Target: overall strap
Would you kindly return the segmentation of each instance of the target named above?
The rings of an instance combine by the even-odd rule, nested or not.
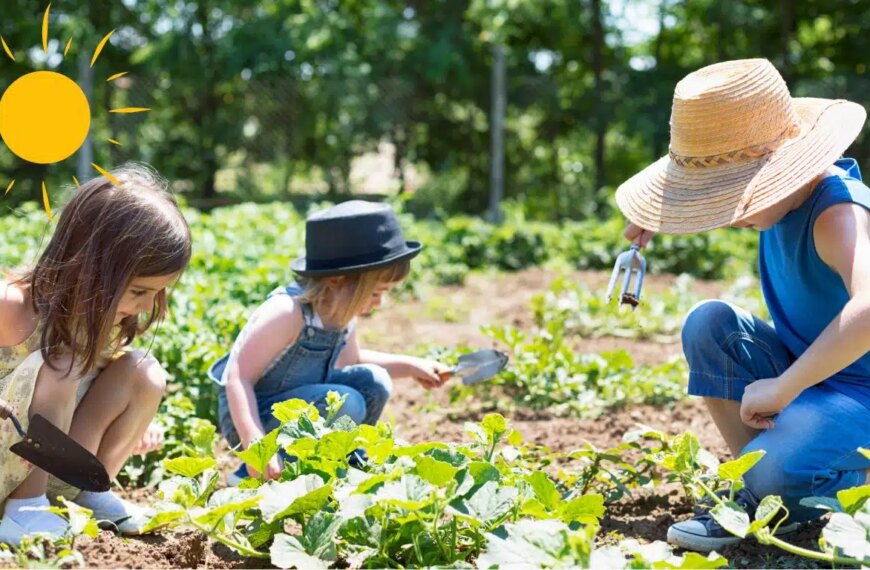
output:
[[[305,301],[298,297],[296,297],[300,305],[303,312],[304,320],[304,324],[308,326],[313,326],[314,314],[313,309],[309,303]]]

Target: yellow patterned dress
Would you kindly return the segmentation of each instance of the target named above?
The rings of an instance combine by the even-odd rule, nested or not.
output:
[[[43,363],[40,345],[42,327],[38,326],[34,332],[22,343],[9,347],[0,347],[0,398],[9,404],[22,425],[26,429],[29,410],[37,377]],[[11,492],[21,484],[32,469],[32,465],[9,450],[10,446],[22,439],[9,420],[0,422],[0,502],[4,502]],[[59,494],[71,498],[79,491],[57,480],[50,477],[48,493],[52,500]],[[81,379],[76,396],[76,405],[79,404],[99,371],[96,371]]]

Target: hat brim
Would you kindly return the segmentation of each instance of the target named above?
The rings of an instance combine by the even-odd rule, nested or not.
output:
[[[794,97],[793,102],[801,121],[800,134],[787,142],[771,154],[762,158],[702,168],[678,165],[666,155],[621,185],[616,192],[617,206],[630,221],[646,229],[660,233],[681,234],[695,233],[728,226],[773,206],[800,189],[835,162],[858,136],[866,118],[866,112],[862,106],[848,101]],[[753,188],[749,203],[745,210],[738,208],[749,185]]]
[[[415,257],[419,254],[423,247],[420,242],[412,241],[407,241],[404,250],[381,260],[371,263],[316,270],[307,269],[307,262],[304,256],[297,259],[291,263],[291,269],[297,274],[301,276],[332,276],[353,274],[381,268],[405,259],[411,259]]]

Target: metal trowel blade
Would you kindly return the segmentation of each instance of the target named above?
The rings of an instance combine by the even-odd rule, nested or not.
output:
[[[109,491],[111,484],[110,479],[104,466],[98,458],[57,427],[37,413],[31,419],[25,438],[10,447],[12,452],[61,480],[80,489],[95,492]]]

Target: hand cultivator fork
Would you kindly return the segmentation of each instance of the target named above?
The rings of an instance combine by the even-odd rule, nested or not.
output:
[[[619,305],[631,305],[632,312],[640,302],[641,292],[647,266],[647,262],[640,253],[638,244],[632,244],[630,250],[621,253],[617,258],[606,294],[606,300],[610,302],[621,272],[625,271],[622,285],[619,295]],[[636,280],[633,291],[631,289],[632,273],[638,274]]]

